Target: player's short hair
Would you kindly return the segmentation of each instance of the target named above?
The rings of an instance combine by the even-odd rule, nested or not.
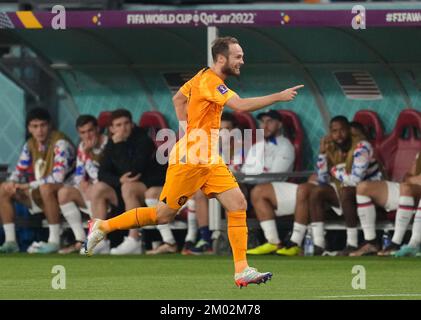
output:
[[[81,115],[77,118],[76,123],[76,128],[79,128],[89,123],[92,123],[93,126],[96,127],[98,126],[98,122],[96,118],[94,116],[90,115]]]
[[[235,128],[238,127],[238,122],[236,118],[231,112],[226,112],[226,111],[222,113],[221,117],[221,121],[227,121],[231,122],[233,127]]]
[[[112,111],[111,116],[110,123],[112,126],[113,121],[119,118],[120,118],[124,117],[129,119],[132,123],[132,116],[131,112],[126,109],[119,109]]]
[[[263,116],[264,118],[265,116],[279,121],[282,122],[283,119],[281,114],[278,111],[274,110],[268,110],[270,111],[263,112],[258,114],[257,117],[258,120],[262,120]]]
[[[236,38],[228,36],[229,37],[222,37],[215,39],[213,43],[212,44],[212,56],[214,63],[217,59],[217,55],[220,54],[227,58],[228,58],[229,54],[229,45],[232,44],[239,44],[239,42]]]
[[[44,108],[39,108],[39,107],[31,110],[27,113],[26,120],[26,126],[28,126],[32,120],[37,120],[45,121],[50,124],[51,122],[51,117],[48,111]]]
[[[350,121],[350,127],[353,128],[357,129],[358,130],[365,136],[367,136],[367,133],[365,128],[361,123],[356,121],[352,121],[351,123]]]
[[[343,124],[344,126],[349,128],[350,127],[350,123],[348,119],[344,116],[341,115],[333,117],[330,121],[330,127],[334,122],[338,122]]]

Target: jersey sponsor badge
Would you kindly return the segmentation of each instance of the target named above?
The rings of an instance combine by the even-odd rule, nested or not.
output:
[[[221,94],[224,94],[228,92],[228,88],[224,85],[222,84],[218,86],[217,89]]]
[[[187,202],[188,198],[187,196],[182,196],[178,199],[178,203],[181,207],[182,206]]]

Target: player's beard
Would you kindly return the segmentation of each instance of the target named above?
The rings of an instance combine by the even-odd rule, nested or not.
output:
[[[277,139],[275,138],[279,135],[278,131],[274,131],[276,132],[272,132],[270,133],[266,136],[264,138],[266,141],[274,139]]]
[[[352,145],[352,141],[351,137],[349,137],[346,139],[341,143],[335,143],[339,149],[343,152],[348,152],[350,149]]]
[[[221,70],[225,75],[230,76],[239,77],[240,75],[240,74],[235,72],[233,66],[232,68],[229,64],[229,61],[227,61],[224,66],[223,66]]]

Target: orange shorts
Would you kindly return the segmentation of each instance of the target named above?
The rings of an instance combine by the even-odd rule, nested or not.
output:
[[[236,179],[224,163],[212,165],[201,165],[179,164],[170,165],[167,170],[166,178],[160,198],[160,201],[164,202],[170,207],[177,210],[186,203],[189,198],[192,197],[200,188],[209,198],[214,194],[218,194],[234,188],[239,187]]]

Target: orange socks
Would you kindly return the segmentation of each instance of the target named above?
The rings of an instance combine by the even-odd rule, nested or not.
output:
[[[107,233],[117,230],[126,230],[134,228],[138,228],[147,225],[155,225],[157,222],[157,212],[156,207],[142,207],[140,208],[136,208],[125,212],[120,215],[108,220],[103,221],[100,228]]]
[[[230,244],[232,249],[234,262],[235,266],[235,273],[242,272],[248,265],[246,255],[247,247],[248,231],[246,221],[246,211],[232,211],[227,213],[228,225],[228,236]]]

